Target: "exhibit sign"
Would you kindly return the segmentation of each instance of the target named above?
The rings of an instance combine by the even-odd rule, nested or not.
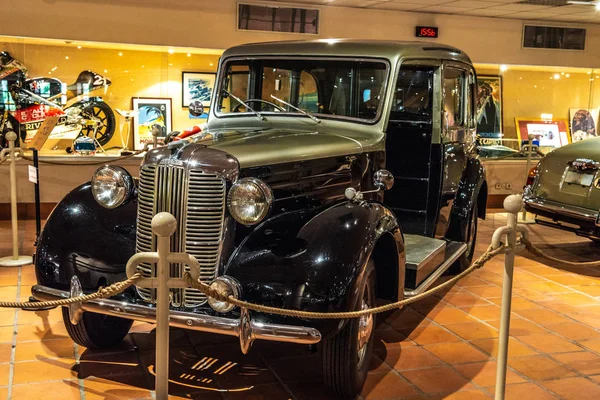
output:
[[[152,130],[154,125],[160,126],[161,133],[158,137],[159,142],[164,142],[167,133],[172,130],[172,102],[170,98],[142,98],[138,97],[132,99],[132,108],[136,117],[132,118],[134,130],[134,150],[142,150],[146,144],[153,142]]]
[[[203,72],[199,73],[195,72],[182,72],[182,107],[189,107],[190,103],[196,101],[200,101],[206,110],[210,107],[210,103],[216,77],[216,73],[209,73]]]
[[[477,79],[478,88],[477,99],[477,110],[476,114],[477,122],[477,133],[482,138],[501,138],[503,132],[502,111],[502,78],[499,76],[479,76]]]
[[[529,136],[531,133],[534,137],[534,141],[541,147],[553,147],[557,148],[570,143],[570,134],[567,119],[559,119],[547,120],[535,118],[515,118],[515,122],[518,136],[522,141],[528,141]]]
[[[574,142],[598,136],[598,118],[600,109],[596,108],[570,108],[570,122],[572,137],[572,141]]]

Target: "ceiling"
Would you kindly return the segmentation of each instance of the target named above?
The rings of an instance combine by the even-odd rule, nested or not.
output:
[[[568,4],[567,0],[435,0],[290,0],[294,3],[373,9],[431,13],[452,14],[525,20],[532,20],[600,24],[600,11],[596,10],[594,6],[599,0],[582,0],[578,2],[590,4]]]

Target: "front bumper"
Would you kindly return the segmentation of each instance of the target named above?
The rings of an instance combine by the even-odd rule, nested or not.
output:
[[[549,200],[532,197],[524,198],[526,211],[536,214],[536,221],[539,223],[556,227],[562,229],[572,231],[580,235],[597,237],[600,235],[599,216],[599,212],[584,208],[570,205]]]
[[[238,337],[244,354],[254,340],[264,340],[302,344],[317,344],[321,339],[321,334],[317,329],[306,327],[265,323],[253,321],[248,311],[243,311],[239,320],[228,318],[177,311],[170,311],[169,316],[169,325],[173,327]],[[131,304],[127,302],[110,299],[97,299],[84,303],[80,303],[82,310],[107,315],[152,323],[156,323],[156,309],[145,305]],[[39,301],[66,299],[70,297],[70,292],[39,285],[32,286],[32,295]]]

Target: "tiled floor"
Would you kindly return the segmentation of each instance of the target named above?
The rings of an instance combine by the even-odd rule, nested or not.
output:
[[[499,257],[443,293],[381,317],[376,334],[375,357],[362,395],[363,399],[492,399],[494,388],[500,309],[503,260]],[[507,399],[600,399],[600,269],[572,268],[547,265],[523,253],[516,261],[507,393]],[[92,351],[73,345],[64,330],[59,310],[36,312],[0,310],[0,399],[153,399],[154,326],[138,323],[121,347],[108,351]],[[301,399],[314,400],[331,398],[322,386],[319,355],[299,346],[257,342],[248,356],[241,356],[237,340],[179,330],[171,330],[171,393],[174,398],[210,399]],[[530,224],[533,242],[553,255],[576,261],[599,259],[600,247],[574,235]],[[25,300],[35,279],[32,266],[0,269],[0,300]],[[487,247],[494,229],[505,224],[506,214],[490,213],[487,220],[479,225],[478,255]],[[23,253],[31,253],[35,229],[31,220],[22,225]],[[8,222],[0,223],[0,255],[9,255],[10,233]],[[208,367],[192,369],[195,365]]]

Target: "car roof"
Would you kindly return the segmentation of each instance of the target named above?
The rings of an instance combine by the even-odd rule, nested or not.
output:
[[[471,64],[470,58],[461,50],[451,46],[435,43],[412,41],[388,41],[345,39],[317,39],[319,40],[269,42],[244,44],[230,48],[223,53],[224,58],[229,57],[255,55],[261,56],[276,55],[323,57],[384,58],[391,60],[407,57],[414,58],[428,58],[454,60]]]

